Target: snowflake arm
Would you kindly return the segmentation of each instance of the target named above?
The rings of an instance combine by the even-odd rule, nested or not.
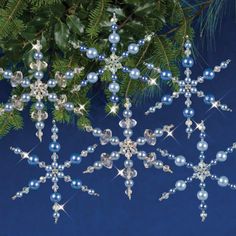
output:
[[[171,71],[167,70],[162,70],[159,68],[147,63],[145,64],[147,68],[156,72],[160,75],[161,80],[166,81],[171,81],[178,84],[177,92],[176,90],[171,94],[167,94],[162,97],[160,102],[158,102],[153,106],[148,109],[145,113],[147,115],[151,113],[155,113],[156,109],[162,109],[163,106],[166,105],[168,106],[172,104],[173,100],[178,98],[181,96],[185,96],[185,107],[183,111],[183,115],[186,120],[185,125],[186,123],[186,132],[189,138],[193,131],[192,127],[194,114],[196,113],[192,107],[192,98],[194,94],[199,98],[203,99],[204,103],[211,106],[211,108],[215,108],[219,109],[223,111],[232,111],[226,104],[222,104],[220,100],[216,100],[214,95],[210,94],[205,94],[203,91],[199,90],[198,85],[207,81],[214,79],[216,73],[220,72],[221,70],[226,68],[230,62],[230,60],[228,60],[221,62],[220,66],[215,66],[214,69],[209,68],[204,71],[202,76],[200,76],[195,80],[190,77],[192,73],[191,68],[194,64],[194,60],[191,56],[192,52],[191,51],[191,44],[188,37],[184,45],[185,50],[184,52],[185,56],[182,60],[182,65],[185,69],[184,72],[185,78],[181,79],[173,77]],[[149,80],[153,83],[155,83],[155,79]]]
[[[32,190],[38,190],[41,184],[45,183],[47,181],[52,181],[52,194],[50,195],[50,199],[54,205],[52,206],[53,212],[53,217],[56,224],[60,216],[60,211],[64,211],[65,204],[60,204],[62,197],[59,191],[59,181],[62,180],[66,183],[70,183],[71,188],[77,190],[81,190],[82,192],[86,192],[90,195],[99,196],[94,190],[89,188],[85,185],[82,185],[82,181],[79,179],[72,179],[71,176],[64,173],[65,169],[69,169],[73,165],[77,165],[81,162],[83,157],[87,157],[89,153],[93,153],[98,145],[88,146],[87,150],[83,150],[80,154],[73,154],[69,161],[65,161],[62,165],[58,163],[59,158],[58,153],[60,149],[60,145],[57,141],[58,137],[57,132],[58,134],[58,128],[54,122],[52,129],[52,141],[49,146],[50,153],[52,151],[51,160],[52,160],[51,164],[47,164],[44,162],[39,161],[39,159],[36,155],[32,155],[31,152],[27,152],[23,151],[19,148],[10,147],[14,154],[20,155],[22,160],[26,159],[29,165],[41,168],[45,171],[45,175],[33,180],[29,182],[28,186],[23,187],[23,189],[15,194],[12,198],[14,200],[18,198],[22,198],[26,194],[27,194]]]

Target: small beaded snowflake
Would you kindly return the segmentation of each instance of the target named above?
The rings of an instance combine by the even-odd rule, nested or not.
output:
[[[81,52],[86,53],[87,58],[98,61],[103,62],[102,67],[96,72],[90,72],[87,76],[86,80],[82,81],[80,85],[76,86],[75,91],[80,89],[81,87],[85,86],[89,83],[93,84],[97,82],[100,76],[106,71],[111,71],[111,78],[112,82],[110,83],[108,88],[111,93],[110,101],[114,104],[112,111],[117,110],[118,107],[117,104],[119,102],[119,98],[117,95],[120,89],[120,86],[118,82],[117,71],[120,70],[125,73],[129,73],[129,77],[134,80],[140,79],[141,81],[145,82],[149,81],[148,80],[147,76],[142,76],[139,69],[135,68],[130,69],[126,66],[124,66],[124,62],[130,55],[134,55],[138,53],[140,49],[145,43],[150,41],[154,35],[154,33],[145,36],[144,39],[138,40],[138,42],[129,44],[128,50],[123,52],[119,55],[117,55],[117,45],[120,41],[120,37],[117,32],[118,28],[116,14],[114,13],[111,19],[111,29],[112,33],[109,35],[108,40],[111,45],[110,49],[111,53],[107,58],[104,54],[99,54],[97,48],[88,48],[87,46],[78,44],[71,42],[74,48],[79,48]]]
[[[161,102],[157,102],[154,106],[149,108],[145,114],[147,115],[156,111],[156,109],[161,109],[165,105],[171,105],[174,99],[178,99],[182,95],[186,98],[185,103],[186,107],[183,111],[183,114],[186,119],[185,123],[187,127],[186,132],[189,138],[193,131],[192,126],[193,122],[192,118],[194,117],[195,113],[194,109],[191,107],[192,103],[191,99],[193,95],[197,95],[197,97],[202,98],[207,105],[211,105],[211,108],[215,108],[220,109],[223,111],[232,111],[227,105],[221,104],[220,100],[215,99],[214,95],[210,94],[206,94],[202,91],[197,88],[198,85],[203,83],[207,80],[211,80],[215,77],[215,73],[217,73],[226,68],[230,62],[230,60],[227,60],[221,63],[220,66],[215,66],[213,70],[209,68],[203,71],[203,76],[199,76],[195,81],[191,77],[192,72],[190,68],[194,65],[194,61],[191,55],[191,44],[187,36],[187,39],[184,45],[185,49],[184,52],[185,56],[182,60],[182,66],[187,69],[184,70],[185,78],[182,80],[172,76],[172,73],[168,70],[163,70],[163,72],[160,68],[156,68],[153,64],[144,63],[149,70],[154,70],[157,74],[160,74],[160,78],[164,81],[172,81],[173,83],[178,85],[178,90],[173,92],[171,95],[164,95],[161,100]],[[153,83],[155,84],[155,80]]]
[[[157,149],[163,157],[167,157],[175,162],[176,166],[180,167],[185,166],[193,170],[193,174],[185,180],[178,180],[175,185],[175,187],[171,189],[167,192],[163,193],[159,200],[161,201],[167,199],[177,191],[184,191],[188,185],[194,180],[197,180],[201,183],[199,184],[200,190],[197,194],[197,198],[202,202],[199,207],[201,211],[200,216],[204,222],[208,214],[206,212],[207,206],[205,202],[208,198],[208,193],[205,189],[206,186],[205,181],[207,179],[211,179],[217,182],[219,186],[223,187],[227,186],[236,191],[236,184],[229,184],[229,179],[225,176],[218,177],[211,173],[211,167],[218,164],[218,162],[223,162],[227,160],[228,154],[232,153],[236,148],[236,143],[235,143],[225,151],[220,151],[216,153],[216,158],[209,163],[205,163],[205,152],[208,148],[208,144],[205,140],[206,133],[205,132],[205,126],[203,121],[199,124],[197,124],[197,127],[200,131],[200,140],[197,144],[197,148],[200,152],[198,164],[194,165],[187,162],[185,157],[181,155],[177,156],[168,153],[168,151],[166,150]]]
[[[164,165],[163,162],[157,159],[155,152],[149,153],[148,154],[144,151],[139,150],[139,147],[145,145],[145,143],[152,146],[156,145],[156,139],[160,137],[165,133],[167,133],[167,136],[172,136],[172,132],[173,125],[166,125],[162,128],[157,128],[154,132],[148,129],[146,129],[144,133],[144,137],[139,137],[135,142],[131,137],[133,134],[132,128],[133,128],[137,125],[137,121],[134,119],[132,119],[132,111],[130,110],[131,106],[130,100],[127,98],[124,105],[125,109],[123,112],[124,119],[119,122],[119,126],[124,129],[123,134],[125,138],[123,141],[120,141],[118,137],[112,135],[112,131],[109,129],[103,131],[99,128],[86,127],[87,132],[91,132],[95,137],[99,137],[101,145],[105,145],[110,144],[114,146],[118,146],[118,151],[113,151],[111,154],[103,153],[102,152],[100,161],[96,161],[93,165],[88,167],[84,173],[92,173],[96,170],[100,170],[103,166],[109,169],[112,169],[114,161],[118,160],[123,155],[126,159],[124,163],[124,167],[122,170],[118,170],[118,176],[125,178],[125,183],[126,189],[125,193],[131,200],[132,192],[132,188],[134,184],[133,178],[137,177],[137,171],[133,167],[133,163],[132,159],[135,156],[143,162],[145,168],[149,168],[154,167],[158,169],[162,169],[164,172],[168,172],[173,173],[168,165]]]
[[[47,63],[43,61],[42,46],[39,41],[31,47],[34,52],[34,57],[35,61],[30,64],[30,76],[24,77],[22,71],[17,71],[14,73],[9,70],[4,70],[0,67],[0,75],[2,74],[4,79],[9,80],[12,88],[19,87],[23,89],[21,95],[19,96],[15,94],[11,97],[9,102],[5,104],[4,108],[0,108],[0,115],[6,112],[10,113],[14,110],[22,111],[24,108],[24,104],[28,103],[31,101],[34,103],[33,108],[31,112],[31,118],[36,121],[35,125],[37,130],[36,136],[42,141],[43,131],[45,125],[44,122],[48,117],[48,114],[45,107],[44,101],[48,101],[53,103],[56,110],[62,109],[66,109],[67,111],[71,111],[78,115],[82,115],[85,109],[84,105],[78,104],[80,105],[76,106],[72,103],[68,101],[68,98],[66,94],[64,94],[63,89],[67,86],[69,81],[73,79],[76,74],[80,74],[83,69],[78,67],[73,70],[69,70],[64,74],[56,72],[54,79],[50,79],[46,81],[43,81],[44,76],[44,72],[48,67]],[[55,89],[61,89],[60,94]]]
[[[16,154],[21,156],[22,160],[27,159],[29,165],[36,166],[40,168],[45,170],[46,174],[38,179],[31,180],[26,188],[25,187],[20,191],[15,194],[12,198],[14,200],[18,198],[23,198],[24,194],[28,194],[32,190],[36,190],[40,188],[40,185],[46,183],[49,179],[52,183],[52,189],[53,193],[50,195],[50,199],[53,203],[52,209],[53,211],[53,217],[56,224],[60,216],[60,211],[64,211],[65,205],[59,203],[62,199],[62,195],[58,192],[59,188],[58,181],[63,179],[65,183],[70,183],[71,187],[76,190],[80,190],[86,192],[90,195],[99,196],[93,189],[89,189],[87,186],[83,185],[81,179],[72,179],[70,175],[65,175],[64,173],[65,169],[69,169],[73,165],[77,165],[81,162],[83,157],[87,157],[88,153],[93,153],[97,145],[89,146],[86,151],[83,151],[79,154],[73,154],[70,159],[62,164],[58,163],[59,158],[58,153],[61,147],[58,141],[58,129],[54,121],[53,124],[51,137],[52,141],[49,146],[49,149],[52,154],[51,156],[52,162],[51,164],[46,164],[45,162],[39,161],[39,158],[35,155],[31,154],[31,152],[24,152],[19,148],[15,148],[11,147],[10,149]]]

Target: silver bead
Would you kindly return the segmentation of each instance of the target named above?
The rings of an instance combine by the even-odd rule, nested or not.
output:
[[[184,191],[186,188],[186,183],[182,180],[178,180],[175,185],[176,189],[180,191]]]
[[[208,148],[208,143],[205,141],[202,140],[198,142],[197,145],[197,149],[202,152],[206,151]]]
[[[208,196],[208,195],[207,191],[203,190],[201,190],[197,193],[197,197],[200,201],[204,201],[207,200]]]
[[[180,166],[184,166],[186,164],[186,160],[184,156],[179,155],[179,157],[178,155],[175,159],[175,164],[180,167]]]
[[[216,158],[217,160],[221,162],[223,162],[227,160],[227,153],[223,151],[219,151],[218,153],[217,151]]]
[[[94,48],[89,48],[86,52],[86,56],[91,59],[96,58],[98,54],[97,50]]]
[[[154,133],[156,137],[160,137],[163,136],[164,133],[162,129],[160,128],[157,129],[156,130],[155,128]]]
[[[154,161],[154,167],[157,169],[162,169],[163,167],[163,162],[161,160],[158,160]]]
[[[146,141],[147,140],[143,137],[139,137],[137,140],[137,144],[140,145],[144,145]]]
[[[102,168],[103,166],[101,162],[99,161],[98,161],[94,163],[93,167],[97,170],[103,169]]]
[[[226,187],[228,185],[229,181],[227,177],[225,176],[221,176],[218,180],[218,185],[222,187]]]
[[[126,161],[125,159],[124,165],[126,168],[130,168],[133,167],[133,161],[129,159],[127,159]]]
[[[110,92],[115,93],[119,92],[120,88],[119,84],[115,82],[113,82],[109,84],[109,88],[108,88]]]
[[[147,157],[147,153],[144,151],[139,151],[137,154],[138,159],[143,160]]]

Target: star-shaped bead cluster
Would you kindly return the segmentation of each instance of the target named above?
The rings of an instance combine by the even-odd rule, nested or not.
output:
[[[168,165],[164,165],[163,162],[157,159],[155,152],[148,153],[144,151],[140,147],[146,144],[153,146],[156,144],[156,139],[162,137],[166,132],[167,136],[172,136],[172,131],[173,125],[166,126],[157,129],[153,132],[152,130],[146,129],[144,133],[144,137],[140,137],[135,140],[132,139],[133,132],[132,129],[137,125],[137,121],[132,118],[131,104],[129,99],[127,98],[124,105],[125,108],[123,112],[123,119],[119,122],[119,126],[124,129],[123,134],[125,138],[121,141],[117,136],[113,136],[112,132],[109,128],[103,131],[99,128],[95,128],[89,127],[86,128],[88,132],[92,132],[93,135],[100,138],[100,143],[103,145],[111,144],[113,146],[118,146],[118,150],[113,152],[109,154],[103,152],[101,155],[100,161],[95,162],[93,166],[89,166],[84,173],[92,173],[96,170],[99,170],[103,167],[110,169],[114,166],[113,162],[117,161],[123,155],[126,159],[124,163],[124,168],[118,171],[118,176],[122,176],[125,180],[126,191],[125,192],[129,199],[131,199],[132,193],[132,188],[134,184],[133,178],[137,177],[137,172],[133,166],[133,159],[135,155],[139,160],[143,161],[145,168],[149,168],[153,166],[158,169],[162,169],[163,171],[173,173]]]
[[[230,184],[228,177],[224,176],[219,177],[211,173],[212,166],[216,165],[220,162],[224,162],[228,159],[228,154],[231,154],[236,148],[236,142],[225,151],[220,151],[216,153],[216,158],[208,163],[205,162],[205,152],[208,148],[208,144],[205,140],[206,135],[204,121],[197,125],[200,132],[200,140],[197,144],[197,148],[200,153],[199,157],[199,161],[196,165],[187,162],[185,157],[181,155],[176,156],[172,154],[169,154],[167,150],[157,149],[163,157],[167,157],[175,162],[176,166],[180,167],[184,166],[192,170],[193,172],[192,176],[186,178],[186,180],[178,180],[175,185],[175,187],[171,189],[167,192],[163,193],[161,197],[160,196],[160,201],[168,199],[172,195],[178,191],[184,191],[188,185],[194,180],[198,180],[200,183],[199,185],[200,189],[197,194],[197,198],[201,201],[199,208],[201,211],[200,216],[203,222],[206,220],[207,214],[206,209],[207,211],[207,206],[205,202],[208,198],[208,193],[205,189],[206,185],[205,180],[210,179],[217,182],[219,186],[224,187],[229,187],[233,190],[236,190],[236,184]]]
[[[56,140],[58,140],[58,129],[54,121],[53,124],[51,137],[52,141],[49,146],[49,149],[52,154],[50,159],[52,160],[51,164],[47,164],[43,161],[40,161],[36,155],[31,154],[31,151],[29,152],[22,151],[20,148],[11,147],[11,150],[16,154],[21,156],[22,160],[26,159],[29,165],[35,166],[40,168],[45,171],[45,175],[38,178],[39,179],[34,179],[29,182],[28,186],[24,187],[21,191],[17,192],[12,198],[14,200],[18,198],[22,198],[26,194],[27,194],[32,190],[36,190],[40,188],[40,185],[45,183],[48,181],[52,181],[52,192],[50,198],[53,204],[52,208],[53,212],[53,217],[56,224],[60,216],[60,211],[64,211],[65,205],[60,203],[62,200],[62,196],[59,192],[59,181],[62,180],[66,183],[70,184],[71,188],[76,190],[80,190],[94,196],[99,196],[93,189],[89,189],[86,185],[83,185],[81,180],[77,178],[72,179],[70,175],[64,174],[65,170],[70,168],[74,165],[78,165],[82,160],[82,158],[87,157],[89,153],[93,153],[95,151],[96,145],[90,146],[79,154],[72,154],[70,160],[65,162],[61,164],[58,163],[59,157],[58,153],[61,148],[60,143]]]
[[[44,60],[43,62],[42,46],[38,40],[36,44],[32,45],[33,55],[34,61],[30,65],[30,74],[25,77],[21,71],[17,71],[14,73],[9,70],[4,70],[0,67],[0,74],[2,74],[3,78],[10,81],[10,83],[13,88],[17,87],[21,88],[23,92],[19,95],[13,94],[11,97],[9,102],[5,104],[4,108],[0,108],[0,115],[3,115],[3,113],[9,113],[15,110],[22,111],[25,105],[31,101],[33,102],[33,108],[31,112],[31,118],[36,121],[35,125],[37,130],[36,136],[42,141],[43,134],[43,130],[45,125],[44,121],[48,118],[48,113],[45,106],[45,101],[53,103],[56,110],[63,109],[68,111],[73,112],[77,115],[83,115],[85,107],[81,104],[76,105],[69,101],[67,96],[63,90],[67,85],[74,77],[76,75],[80,74],[84,67],[79,67],[72,70],[68,70],[66,73],[56,72],[54,79],[49,79],[45,81],[46,74],[48,65]]]
[[[226,104],[222,104],[220,100],[216,100],[214,95],[210,94],[206,94],[198,88],[199,85],[207,81],[214,80],[215,74],[226,68],[230,62],[230,60],[223,61],[219,66],[215,66],[214,69],[209,68],[204,71],[202,76],[197,77],[197,79],[192,79],[191,76],[192,73],[191,68],[194,64],[194,60],[191,56],[191,43],[187,36],[186,41],[184,45],[185,50],[184,52],[185,56],[182,60],[182,65],[185,69],[184,73],[185,77],[184,79],[180,79],[176,77],[173,77],[171,71],[167,70],[161,70],[160,68],[156,68],[153,64],[144,63],[149,70],[154,71],[159,75],[162,81],[171,82],[178,85],[178,89],[171,94],[164,95],[161,100],[161,102],[157,102],[154,106],[149,108],[145,114],[147,115],[151,113],[154,113],[157,109],[161,109],[164,105],[168,106],[171,105],[174,99],[178,99],[181,95],[185,97],[185,108],[183,111],[183,115],[186,119],[185,123],[187,127],[186,132],[189,138],[193,131],[192,127],[194,114],[196,113],[192,107],[192,96],[196,95],[198,97],[204,100],[205,104],[209,105],[213,108],[221,109],[223,111],[232,111]]]

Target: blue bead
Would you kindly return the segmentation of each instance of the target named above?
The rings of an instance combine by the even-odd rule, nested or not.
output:
[[[194,131],[193,130],[191,127],[187,127],[186,129],[186,133],[189,134],[190,134]]]
[[[147,64],[146,67],[150,70],[152,70],[154,67],[154,65],[152,64]]]
[[[42,60],[43,56],[44,55],[40,52],[35,52],[34,55],[34,59],[37,60]]]
[[[35,103],[35,109],[38,110],[43,110],[44,108],[44,104],[41,102],[39,101]]]
[[[49,145],[49,150],[52,152],[59,152],[61,147],[59,143],[54,141],[55,142],[51,142]]]
[[[98,71],[98,74],[101,75],[104,73],[104,69],[100,68]]]
[[[201,139],[204,139],[206,137],[206,133],[205,132],[201,132],[199,136],[200,136]]]
[[[112,74],[112,78],[113,82],[114,80],[118,80],[116,79],[118,78],[116,74]]]
[[[162,100],[161,100],[163,104],[167,105],[171,105],[173,101],[173,99],[170,95],[166,95],[162,97]]]
[[[98,75],[94,72],[90,72],[87,76],[87,80],[91,83],[96,83],[98,79]]]
[[[120,37],[119,34],[118,34],[114,32],[110,34],[108,39],[110,43],[115,44],[116,44],[120,41]]]
[[[89,83],[85,80],[82,80],[80,85],[83,87],[84,87]]]
[[[184,117],[188,118],[192,118],[193,117],[195,113],[193,109],[191,108],[185,108],[183,112]]]
[[[3,78],[7,79],[11,79],[11,78],[13,75],[12,71],[8,70],[5,70],[3,73]]]
[[[70,158],[71,163],[76,164],[80,164],[82,160],[81,156],[78,154],[72,154]]]
[[[39,189],[40,186],[40,182],[37,180],[31,180],[28,185],[30,189],[35,190]]]
[[[111,52],[116,52],[117,48],[114,46],[113,45],[110,49]]]
[[[191,44],[188,40],[187,43],[186,41],[184,47],[187,49],[191,48],[192,45]]]
[[[34,77],[37,79],[42,79],[44,75],[45,74],[41,71],[37,71],[34,73]]]
[[[53,193],[52,193],[50,197],[50,200],[55,203],[61,201],[61,194],[57,192]]]
[[[205,70],[204,69],[203,75],[204,79],[211,80],[215,77],[215,74],[213,70],[209,68]]]
[[[119,97],[117,95],[113,95],[110,97],[110,101],[113,103],[118,103],[119,101]]]
[[[103,61],[105,58],[105,56],[103,55],[99,55],[98,58],[99,61]]]
[[[37,165],[39,162],[39,158],[35,155],[31,155],[28,159],[28,163],[31,165]]]
[[[194,64],[194,62],[192,58],[190,57],[185,57],[187,58],[183,58],[182,61],[182,66],[186,68],[189,68],[193,66]]]
[[[119,27],[115,24],[114,24],[111,26],[112,30],[117,30],[118,28]]]
[[[142,76],[141,79],[143,82],[147,82],[148,81],[148,77],[146,76]]]
[[[90,48],[86,51],[86,55],[89,59],[93,59],[97,57],[98,55],[98,53],[96,49],[94,48]]]
[[[72,179],[71,186],[73,189],[77,189],[77,190],[81,188],[82,186],[82,181],[79,179],[74,179],[73,181]]]
[[[129,68],[124,66],[123,65],[122,70],[124,73],[128,73],[129,72]]]
[[[74,75],[74,72],[71,70],[70,70],[65,73],[65,77],[68,81],[69,80],[73,79]]]
[[[14,108],[13,106],[14,105],[10,103],[6,103],[4,107],[4,111],[7,112],[12,112]]]
[[[131,70],[129,74],[130,78],[133,79],[138,79],[140,75],[140,71],[136,68],[135,68]]]
[[[130,52],[123,52],[122,55],[122,57],[128,57],[129,53]]]
[[[204,102],[209,105],[211,105],[214,101],[215,103],[215,99],[214,95],[209,94],[204,97]]]
[[[138,41],[138,44],[141,46],[145,44],[145,41],[142,39]]]
[[[160,76],[162,80],[167,80],[165,81],[170,80],[171,80],[172,76],[172,74],[169,70],[165,70],[161,72]]]

